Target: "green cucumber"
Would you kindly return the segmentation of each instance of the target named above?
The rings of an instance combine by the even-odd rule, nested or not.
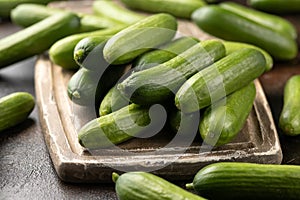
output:
[[[216,101],[223,98],[228,95],[247,85],[262,74],[265,70],[266,62],[263,54],[259,51],[252,48],[246,49],[246,48],[234,52],[223,58],[217,62],[203,70],[197,73],[186,81],[177,92],[175,98],[175,103],[178,109],[179,109],[186,113],[198,111],[203,108],[210,105]]]
[[[250,84],[236,91],[229,95],[225,98],[206,108],[204,113],[201,117],[199,128],[200,133],[202,138],[204,142],[212,146],[220,146],[228,143],[233,140],[243,127],[252,109],[253,105],[256,95],[256,89],[254,83],[250,83]]]
[[[290,60],[295,58],[297,54],[298,50],[296,40],[286,34],[282,34],[281,32],[275,31],[254,21],[244,17],[217,5],[209,5],[196,10],[192,16],[193,21],[204,31],[210,34],[223,39],[233,41],[249,43],[257,46],[267,51],[274,59],[279,60]]]
[[[162,64],[155,66],[155,67],[138,72],[133,73],[123,81],[119,83],[117,87],[125,97],[134,103],[144,105],[150,105],[156,103],[161,103],[172,98],[181,85],[191,76],[225,56],[225,47],[220,41],[214,40],[207,40],[197,44],[170,60]]]
[[[284,133],[288,135],[293,136],[300,135],[300,115],[299,111],[300,93],[300,75],[292,75],[294,76],[290,77],[286,83],[284,90],[284,101],[282,110],[280,116],[279,122],[279,126]]]
[[[119,110],[104,116],[101,116],[89,122],[81,128],[78,134],[78,139],[80,144],[84,147],[90,149],[107,148],[126,141],[132,138],[142,132],[146,130],[147,125],[149,125],[151,121],[149,117],[149,108],[142,107],[135,104],[131,104]]]
[[[183,52],[194,45],[200,41],[196,38],[192,37],[181,37],[162,46],[157,48],[157,50],[150,51],[143,54],[135,60],[131,67],[133,67],[135,72],[151,68],[159,64],[161,64],[175,57],[179,54]]]
[[[58,40],[62,38],[72,34],[78,31],[80,25],[79,20],[77,16],[71,13],[59,13],[51,16],[31,26],[19,31],[4,38],[0,40],[0,68],[4,67],[22,60],[41,53],[48,49]]]
[[[223,41],[223,43],[226,49],[226,54],[228,55],[233,52],[237,50],[239,50],[243,48],[253,48],[260,51],[264,56],[266,61],[266,71],[270,71],[273,67],[273,59],[270,55],[269,53],[262,49],[256,46],[250,44],[237,42],[227,41]]]
[[[143,11],[155,13],[168,13],[174,16],[184,18],[190,18],[193,11],[207,4],[202,0],[121,0],[121,2],[125,4],[129,8],[138,10]]]
[[[112,37],[106,44],[103,51],[104,57],[109,63],[116,64],[125,64],[130,62],[138,56],[144,53],[149,50],[172,40],[176,33],[177,27],[177,22],[175,18],[171,15],[162,13],[163,14],[158,14],[147,17],[121,31]]]
[[[293,24],[291,23],[287,20],[279,16],[274,15],[266,13],[252,9],[249,8],[233,2],[226,2],[219,4],[221,7],[236,14],[246,18],[255,22],[270,29],[280,33],[285,34],[289,36],[294,39],[298,38],[297,37],[297,31]],[[300,2],[299,0],[299,4],[300,6]]]
[[[203,200],[205,199],[185,190],[174,184],[162,178],[147,172],[128,172],[119,176],[118,174],[114,173],[112,174],[112,178],[115,183],[115,189],[119,200]]]
[[[84,33],[74,34],[59,40],[52,45],[49,51],[49,55],[52,62],[61,67],[65,69],[72,70],[77,70],[80,66],[74,61],[73,56],[74,49],[79,41],[87,37],[94,36],[110,36],[118,32],[124,28],[124,26],[116,26],[116,27],[108,29],[106,29],[95,31]]]
[[[73,57],[76,62],[78,65],[87,69],[94,70],[98,70],[93,68],[98,67],[104,65],[108,66],[108,64],[103,57],[103,48],[107,41],[110,37],[106,36],[91,36],[83,39],[78,42],[74,49],[74,55]]]
[[[96,15],[99,15],[114,20],[119,23],[128,24],[132,24],[137,22],[140,20],[141,20],[146,17],[142,15],[127,9],[123,7],[117,3],[113,1],[105,0],[95,0],[92,5],[93,11]]]
[[[209,199],[263,199],[261,200],[270,199],[299,199],[300,193],[300,167],[292,165],[259,164],[251,163],[227,162],[221,162],[217,163],[211,164],[203,168],[196,174],[192,183],[185,186],[190,189],[194,188],[198,194]]]
[[[279,14],[300,13],[300,1],[298,0],[249,0],[247,4],[254,8],[260,10],[267,12]]]
[[[32,111],[35,105],[35,101],[33,96],[30,94],[26,92],[16,92],[11,94],[10,94],[1,98],[0,99],[0,132],[1,132],[18,124],[24,121],[25,121]]]

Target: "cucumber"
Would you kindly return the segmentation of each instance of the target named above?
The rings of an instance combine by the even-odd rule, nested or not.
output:
[[[68,35],[70,35],[78,31],[80,25],[79,20],[77,16],[71,13],[58,13],[47,18],[29,27],[19,31],[4,38],[0,40],[0,68],[4,67],[22,60],[41,53],[50,48],[53,43],[62,38]]]
[[[187,188],[194,188],[200,195],[209,199],[299,199],[300,193],[300,174],[299,176],[300,167],[291,165],[260,164],[232,162],[221,162],[217,163],[211,164],[201,169],[195,176],[192,184],[186,184]]]
[[[156,103],[162,103],[168,100],[170,100],[179,88],[189,77],[213,63],[217,60],[225,56],[225,47],[220,41],[214,40],[206,40],[195,45],[176,57],[164,63],[152,68],[138,72],[133,73],[123,81],[119,83],[117,87],[123,95],[133,103],[144,105],[150,105]]]
[[[128,24],[132,24],[137,22],[146,17],[142,15],[127,9],[123,7],[117,3],[113,1],[103,0],[95,0],[93,3],[92,7],[94,14],[114,20],[119,23]]]
[[[205,200],[201,197],[189,192],[170,182],[162,178],[150,173],[136,171],[138,172],[128,172],[119,176],[116,172],[112,174],[112,178],[115,183],[115,188],[117,195],[118,199],[123,200]]]
[[[300,93],[300,75],[292,75],[294,76],[290,77],[286,83],[284,90],[284,101],[282,110],[280,116],[279,122],[279,126],[283,131],[286,135],[295,136],[300,134],[300,115],[299,111]]]
[[[98,70],[93,68],[105,65],[103,66],[108,66],[108,64],[103,57],[103,48],[107,41],[110,37],[106,36],[91,36],[83,39],[78,42],[74,49],[74,55],[73,57],[77,64],[80,66],[90,70]]]
[[[226,40],[249,43],[259,47],[267,51],[274,59],[279,60],[290,60],[295,58],[297,54],[298,50],[296,41],[290,36],[261,25],[255,21],[250,20],[244,17],[226,9],[217,5],[209,5],[196,10],[192,16],[193,21],[204,31],[210,34],[223,39]]]
[[[74,34],[59,40],[52,45],[49,51],[49,55],[52,62],[61,67],[65,69],[72,70],[77,70],[80,66],[74,61],[73,56],[74,49],[79,41],[87,37],[94,36],[110,36],[118,32],[124,28],[124,26],[116,26],[116,27],[108,29],[101,30],[84,33]]]
[[[145,69],[151,68],[159,64],[161,64],[175,57],[179,54],[183,52],[194,45],[200,41],[196,38],[192,37],[180,37],[182,38],[175,39],[175,40],[160,47],[156,50],[144,53],[133,62],[132,67],[133,67],[135,72],[144,70]]]
[[[125,4],[129,8],[138,10],[143,11],[155,13],[168,13],[172,15],[177,17],[190,19],[192,12],[202,6],[206,5],[205,1],[201,0],[121,0],[121,2]]]
[[[256,94],[256,89],[254,83],[250,83],[250,84],[236,91],[229,95],[225,98],[206,108],[204,113],[201,117],[199,128],[199,131],[204,142],[212,146],[220,146],[228,143],[233,140],[243,127],[252,109]]]
[[[95,149],[111,147],[115,145],[126,141],[132,138],[142,132],[146,131],[147,127],[150,123],[149,112],[149,108],[139,106],[135,104],[131,104],[119,110],[104,116],[101,116],[89,122],[81,128],[78,134],[78,139],[80,144],[84,147],[90,149]]]
[[[227,41],[223,41],[223,43],[226,49],[226,54],[228,55],[233,52],[237,50],[239,50],[243,48],[253,48],[260,51],[264,56],[266,61],[266,72],[271,70],[273,67],[273,59],[270,55],[269,53],[262,49],[256,46],[250,44],[237,42]]]
[[[298,38],[297,37],[297,31],[293,24],[288,21],[282,17],[266,13],[252,9],[249,8],[233,2],[226,2],[219,4],[221,7],[236,14],[246,18],[255,22],[270,29],[280,33],[285,34],[290,37],[294,39]]]
[[[144,53],[149,50],[172,40],[176,33],[177,27],[177,22],[175,18],[171,15],[162,13],[150,16],[126,28],[115,35],[107,42],[105,46],[103,51],[104,57],[109,63],[116,64],[125,64],[130,62],[138,56]]]
[[[210,66],[194,75],[183,84],[176,94],[175,99],[175,103],[176,107],[186,113],[197,111],[205,107],[210,105],[216,101],[223,98],[228,95],[247,85],[262,74],[265,70],[266,62],[263,54],[259,51],[251,48],[247,49],[246,48],[232,53]]]
[[[298,0],[250,0],[246,3],[252,7],[256,9],[261,10],[267,12],[279,14],[300,13],[300,1]]]
[[[1,98],[0,99],[0,132],[17,125],[18,124],[24,121],[25,121],[32,111],[35,105],[35,101],[33,96],[30,94],[26,92],[15,92]]]

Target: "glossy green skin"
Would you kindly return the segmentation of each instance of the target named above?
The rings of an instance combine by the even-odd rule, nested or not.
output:
[[[220,41],[214,40],[206,40],[195,45],[176,57],[164,63],[143,71],[133,73],[117,86],[121,93],[132,102],[143,105],[150,105],[156,103],[161,103],[172,98],[181,85],[190,77],[201,70],[212,64],[213,62],[218,60],[225,56],[225,47]]]
[[[73,58],[74,49],[76,46],[78,42],[87,37],[96,36],[109,36],[114,34],[118,32],[124,28],[124,26],[116,26],[116,27],[108,29],[101,30],[84,33],[74,34],[59,40],[52,45],[49,51],[49,55],[52,62],[61,67],[65,69],[72,70],[76,70],[80,67],[79,66],[75,61]]]
[[[148,109],[135,104],[131,104],[119,110],[104,116],[102,116],[89,122],[81,128],[78,134],[78,139],[80,144],[84,147],[90,149],[94,149],[110,147],[128,140],[137,135],[146,129],[145,127],[150,123],[150,119],[148,113]]]
[[[0,40],[0,68],[4,67],[22,60],[41,53],[50,48],[53,43],[62,38],[66,36],[77,32],[80,25],[79,18],[75,15],[71,13],[60,13],[51,16],[25,29],[19,31],[4,38]]]
[[[270,29],[280,33],[285,34],[295,39],[297,38],[297,31],[293,24],[292,24],[287,20],[281,17],[263,12],[248,8],[248,7],[232,2],[226,2],[219,4],[221,7],[236,14],[246,18]],[[300,0],[299,2],[298,0],[299,4],[300,6]],[[289,2],[287,1],[285,0],[285,2]]]
[[[298,0],[256,0],[249,0],[248,3],[250,6],[256,9],[272,13],[281,14],[295,13],[299,13],[300,11],[300,1]]]
[[[170,182],[164,179],[150,173],[144,172],[128,172],[123,174],[117,178],[115,188],[117,195],[120,200],[180,200],[205,200],[201,197],[189,192]]]
[[[148,12],[157,13],[168,13],[174,16],[189,19],[191,16],[192,12],[198,8],[203,6],[206,5],[205,1],[201,0],[121,0],[121,2],[125,4],[129,8]]]
[[[34,98],[31,94],[24,92],[16,92],[11,94],[4,97],[0,98],[0,132],[5,130],[18,124],[24,121],[25,121],[32,111],[35,105],[35,101]]]
[[[292,136],[300,135],[300,114],[299,109],[300,103],[300,75],[294,75],[287,81],[284,90],[284,101],[282,110],[280,116],[279,122],[279,126],[283,131],[286,134]]]
[[[256,89],[254,83],[250,83],[250,84],[239,90],[229,95],[223,100],[219,101],[205,109],[204,113],[201,117],[199,128],[200,134],[204,142],[212,146],[220,146],[228,143],[234,139],[238,134],[241,130],[245,124],[248,117],[252,109],[256,94]]]
[[[115,2],[114,1],[110,1],[104,0],[106,1],[98,0],[96,1],[94,1],[92,6],[93,12],[97,15],[103,16],[104,17],[109,18],[119,23],[128,24],[133,24],[146,17],[142,15],[125,8],[119,5]]]
[[[299,199],[300,193],[300,167],[291,165],[260,164],[231,162],[225,163],[220,162],[220,163],[211,164],[201,169],[194,178],[193,184],[188,187],[192,186],[200,195],[209,199],[261,199],[263,200],[268,199]]]
[[[210,34],[223,39],[233,41],[248,43],[255,45],[267,51],[274,59],[279,60],[290,60],[296,57],[298,50],[296,41],[293,38],[286,34],[281,33],[250,20],[235,13],[216,5],[210,5],[201,8],[195,11],[192,16],[193,21],[204,31]]]
[[[186,113],[197,111],[217,101],[249,84],[251,82],[260,76],[265,70],[266,62],[264,56],[260,51],[250,48],[248,49],[242,49],[232,53],[188,79],[181,87],[176,94],[175,99],[175,103],[178,109],[179,109]]]
[[[159,64],[161,64],[169,60],[170,60],[199,42],[199,40],[193,37],[181,37],[162,46],[157,48],[157,49],[143,54],[135,60],[132,66],[133,66],[135,72],[144,70],[150,68],[151,68]]]
[[[226,54],[228,55],[234,52],[235,51],[239,50],[243,48],[253,48],[260,51],[264,56],[266,61],[266,71],[270,71],[273,67],[273,59],[270,55],[269,53],[268,53],[264,50],[256,46],[250,44],[237,42],[227,41],[223,41],[223,43],[226,49]]]
[[[149,50],[172,40],[176,33],[177,27],[177,22],[175,18],[171,15],[162,13],[163,14],[158,14],[147,17],[121,31],[112,37],[106,44],[103,51],[104,57],[109,63],[116,64],[124,64],[129,63],[137,57],[142,54]]]

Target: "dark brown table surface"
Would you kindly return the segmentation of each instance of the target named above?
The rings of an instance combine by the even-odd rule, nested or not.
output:
[[[0,134],[0,199],[98,199],[105,200],[116,199],[113,185],[75,184],[65,183],[59,180],[54,169],[45,144],[38,117],[38,110],[36,106],[28,120],[23,123]],[[276,63],[271,72],[265,74],[260,78],[272,111],[275,123],[277,124],[279,115],[282,107],[282,94],[284,84],[289,77],[294,74],[300,74],[300,55],[298,58],[288,63]],[[36,56],[8,67],[0,70],[0,97],[18,91],[27,91],[35,96],[34,85],[34,67]],[[283,154],[283,164],[300,164],[300,137],[285,137],[278,128]],[[20,29],[7,21],[5,22],[0,22],[0,38]],[[300,20],[296,20],[300,16],[286,16],[298,27],[300,27]]]

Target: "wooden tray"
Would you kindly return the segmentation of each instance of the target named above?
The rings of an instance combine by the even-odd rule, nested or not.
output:
[[[69,99],[67,95],[67,83],[74,72],[63,70],[62,68],[51,63],[47,55],[43,55],[37,60],[35,71],[35,85],[37,99],[40,115],[40,120],[46,143],[57,174],[63,180],[69,182],[111,182],[111,173],[114,171],[126,171],[139,170],[152,171],[157,174],[170,180],[182,180],[191,179],[200,168],[210,163],[222,161],[233,161],[280,164],[282,159],[282,154],[280,145],[270,109],[259,80],[255,81],[257,90],[257,94],[253,108],[243,129],[235,140],[228,144],[221,147],[212,149],[208,146],[202,145],[198,137],[184,153],[181,152],[183,147],[180,146],[165,148],[157,154],[157,150],[166,146],[170,140],[170,134],[163,131],[152,138],[146,139],[133,139],[119,146],[122,149],[104,149],[100,151],[90,152],[80,146],[77,139],[77,132],[80,127],[95,116],[90,115],[86,108],[73,104]],[[184,20],[179,22],[179,32],[185,35],[192,35],[202,40],[212,38],[200,31],[194,24]],[[58,7],[69,7],[70,2],[66,2],[63,6],[61,3]],[[85,3],[85,7],[90,5]]]

